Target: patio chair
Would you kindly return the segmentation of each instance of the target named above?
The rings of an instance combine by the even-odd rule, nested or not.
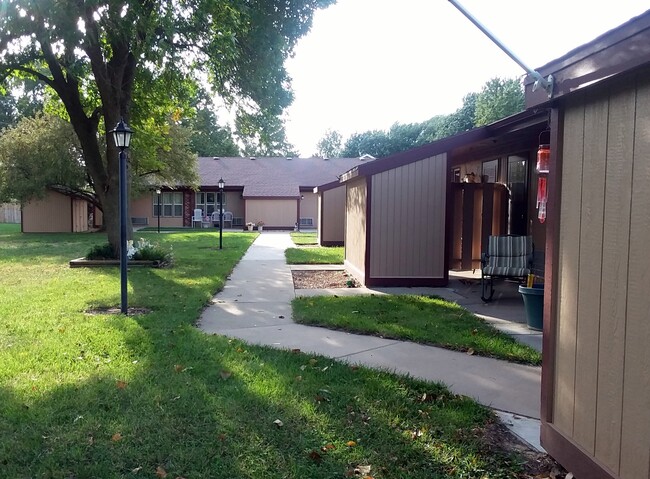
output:
[[[193,215],[192,218],[192,227],[194,227],[195,223],[199,222],[199,227],[201,227],[203,220],[203,216],[202,209],[194,209]]]
[[[494,293],[494,278],[511,278],[525,280],[532,268],[534,247],[531,236],[489,236],[488,249],[487,253],[481,253],[481,299],[485,302],[491,301]]]
[[[211,215],[211,219],[213,226],[218,226],[220,221],[220,216],[219,211],[214,211]]]
[[[233,218],[233,213],[229,211],[225,211],[223,214],[224,227],[227,222],[231,225],[228,227],[232,228]]]

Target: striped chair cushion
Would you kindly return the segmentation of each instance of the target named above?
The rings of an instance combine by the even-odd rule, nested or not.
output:
[[[488,247],[488,264],[482,268],[483,275],[506,276],[524,276],[530,273],[529,264],[530,255],[532,254],[532,236],[490,236]]]

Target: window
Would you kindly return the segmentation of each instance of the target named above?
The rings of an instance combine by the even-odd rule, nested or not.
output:
[[[313,226],[313,218],[305,217],[301,217],[300,220],[300,226]]]
[[[195,208],[199,208],[202,209],[204,215],[208,216],[219,209],[219,205],[220,193],[216,192],[197,192],[195,198]],[[223,204],[224,212],[226,209],[226,200],[227,196],[224,192]]]
[[[498,158],[493,160],[483,162],[482,167],[482,178],[483,182],[490,183],[496,183],[498,179],[498,170],[499,162]]]
[[[161,216],[166,217],[181,217],[183,213],[183,196],[182,192],[163,192],[160,196],[162,199],[162,212]],[[158,201],[159,195],[155,194],[153,198],[153,216],[157,217],[159,213],[159,206]]]

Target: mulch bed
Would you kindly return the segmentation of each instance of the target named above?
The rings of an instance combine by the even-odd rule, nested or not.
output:
[[[359,283],[350,275],[343,270],[293,270],[292,272],[295,289],[326,289],[337,288],[360,287]]]

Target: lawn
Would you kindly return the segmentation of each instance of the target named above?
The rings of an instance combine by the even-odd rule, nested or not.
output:
[[[437,385],[300,353],[257,347],[223,337],[205,335],[194,327],[197,318],[255,236],[244,233],[224,233],[224,250],[216,249],[218,236],[215,232],[141,233],[136,234],[174,248],[175,266],[167,269],[129,269],[129,304],[151,309],[151,313],[135,316],[87,314],[86,310],[119,305],[119,268],[69,269],[67,260],[83,256],[91,245],[105,242],[102,234],[19,234],[16,227],[0,225],[0,460],[2,477],[13,478],[305,478],[322,479],[351,477],[396,478],[512,478],[518,461],[483,443],[482,431],[493,419],[490,411]]]
[[[528,346],[518,343],[510,336],[497,330],[457,304],[432,297],[407,295],[367,296],[341,297],[306,297],[296,298],[293,302],[293,315],[296,322],[355,332],[440,346],[451,349],[527,364],[537,365],[541,364],[541,354]]]
[[[344,260],[344,247],[305,247],[301,248],[287,248],[285,251],[285,256],[287,264],[343,264]]]
[[[317,232],[293,232],[289,234],[295,245],[315,245],[318,243],[317,238]]]

